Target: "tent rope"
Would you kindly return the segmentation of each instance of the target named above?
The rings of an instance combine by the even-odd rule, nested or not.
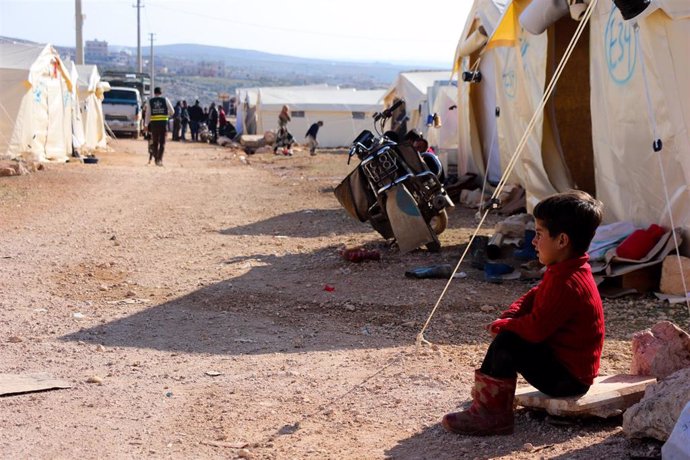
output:
[[[666,176],[661,157],[661,153],[663,149],[663,144],[661,139],[658,134],[658,127],[655,114],[653,108],[652,100],[649,88],[649,84],[644,56],[640,60],[647,106],[648,115],[652,130],[653,144],[652,148],[657,159],[662,180],[664,194],[666,202],[666,211],[668,212],[677,258],[683,289],[685,302],[690,314],[690,294],[687,288],[683,266],[679,249],[679,243],[671,206]],[[633,25],[636,49],[640,49],[639,34],[639,25],[636,21]]]
[[[522,137],[505,170],[491,198],[491,206],[487,208],[472,235],[468,244],[460,258],[424,325],[418,334],[416,340],[417,348],[423,344],[431,344],[424,337],[424,333],[448,289],[456,273],[467,254],[476,236],[483,224],[490,210],[496,208],[498,204],[498,198],[502,192],[512,171],[516,164],[518,159],[524,148],[537,120],[542,114],[547,101],[551,95],[560,76],[583,32],[598,1],[592,0],[589,4],[575,32],[558,65],[550,82],[545,91],[539,104],[525,130]]]

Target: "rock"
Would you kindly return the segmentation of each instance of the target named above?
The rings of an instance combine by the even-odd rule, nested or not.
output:
[[[488,305],[482,305],[480,308],[481,311],[484,312],[492,312],[496,309],[492,306]]]
[[[534,450],[534,446],[532,443],[526,442],[528,443],[523,444],[522,450],[526,452],[531,452]]]
[[[137,296],[135,295],[137,295],[135,291],[129,290],[125,295],[125,297],[132,298]]]
[[[238,455],[240,458],[249,459],[253,459],[254,457],[250,450],[246,449],[241,449],[238,451]]]
[[[104,380],[100,377],[95,375],[87,378],[86,382],[89,383],[95,384],[102,385],[103,381]]]
[[[16,173],[14,169],[8,166],[0,166],[0,177],[8,177],[16,175]]]
[[[680,295],[682,296],[684,292],[683,283],[683,273],[685,276],[685,283],[690,289],[690,258],[680,256],[682,268],[682,273],[678,263],[678,255],[668,255],[663,261],[661,278],[659,287],[661,292],[665,294]]]
[[[17,336],[11,336],[8,338],[8,342],[13,343],[19,343],[23,342],[23,339],[21,337]]]
[[[632,345],[633,353],[631,365],[631,374],[653,376],[658,379],[662,379],[681,369],[690,367],[690,335],[669,321],[663,321],[654,325],[651,329],[637,333],[633,336]]]
[[[353,305],[349,303],[348,303],[344,305],[345,310],[352,312],[354,312],[356,309],[357,308]]]
[[[648,385],[644,396],[640,402],[630,407],[623,415],[623,432],[630,438],[644,438],[649,437],[664,441],[669,437],[685,405],[690,399],[690,367],[678,371],[656,384]]]
[[[416,322],[414,321],[409,321],[402,323],[402,327],[408,328],[412,328],[416,327]]]
[[[105,347],[101,344],[98,344],[96,347],[96,351],[99,352],[103,352],[105,351]]]

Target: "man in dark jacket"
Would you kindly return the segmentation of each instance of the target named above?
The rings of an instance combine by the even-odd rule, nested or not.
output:
[[[154,89],[154,96],[147,101],[147,109],[145,112],[145,125],[148,131],[151,135],[152,148],[150,154],[154,156],[156,166],[162,166],[162,161],[165,145],[166,131],[169,118],[174,114],[174,109],[168,98],[162,96],[162,92],[159,86]]]
[[[312,156],[316,155],[316,147],[318,146],[317,135],[320,127],[323,126],[323,121],[319,120],[318,122],[312,124],[308,130],[305,135],[310,152]]]
[[[189,108],[188,112],[189,112],[190,121],[191,137],[194,142],[199,140],[198,136],[199,132],[199,125],[202,120],[204,115],[203,110],[198,100],[196,100],[193,106]]]
[[[209,130],[211,134],[211,143],[217,143],[218,131],[218,123],[219,115],[215,103],[212,102],[209,108],[208,120],[208,124]]]

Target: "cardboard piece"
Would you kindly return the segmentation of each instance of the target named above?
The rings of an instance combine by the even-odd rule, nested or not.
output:
[[[516,404],[524,407],[542,409],[552,415],[559,416],[593,416],[604,418],[620,415],[626,409],[636,403],[643,397],[646,386],[656,382],[655,378],[647,376],[628,375],[598,376],[587,393],[581,396],[561,398],[552,398],[530,386],[522,387],[517,389],[515,398]]]
[[[54,389],[71,388],[71,384],[64,380],[56,379],[52,376],[46,373],[37,373],[35,374],[0,374],[0,396],[42,391]]]

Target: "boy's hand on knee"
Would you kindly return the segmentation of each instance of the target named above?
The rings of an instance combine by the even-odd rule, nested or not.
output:
[[[494,321],[487,327],[490,333],[494,336],[503,331],[506,326],[511,320],[512,319],[506,318],[502,319],[498,319]]]

